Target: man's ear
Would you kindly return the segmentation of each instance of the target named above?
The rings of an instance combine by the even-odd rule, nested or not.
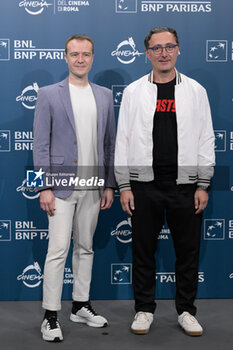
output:
[[[151,60],[149,52],[146,48],[144,51],[148,59]]]

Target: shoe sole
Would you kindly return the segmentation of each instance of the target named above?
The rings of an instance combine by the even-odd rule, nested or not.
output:
[[[200,336],[204,333],[202,332],[197,332],[199,331],[195,332],[191,332],[184,330],[185,333],[190,336]]]
[[[149,333],[149,329],[132,329],[131,327],[131,331],[135,334],[142,335],[148,334]]]
[[[203,333],[203,331],[189,331],[185,330],[180,324],[180,326],[187,335],[192,336],[201,336]]]
[[[90,321],[89,321],[83,317],[72,314],[70,316],[70,320],[74,322],[79,323],[86,324],[91,327],[100,328],[107,327],[108,325],[108,323],[106,322],[101,324],[97,324]]]
[[[53,338],[47,337],[46,336],[42,334],[43,341],[44,340],[50,342],[60,342],[63,340],[63,336],[62,338],[58,337]]]

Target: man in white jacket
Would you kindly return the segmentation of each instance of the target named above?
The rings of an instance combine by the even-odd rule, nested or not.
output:
[[[197,290],[202,214],[208,202],[208,191],[215,163],[214,148],[214,136],[210,109],[207,95],[205,89],[197,82],[178,72],[175,67],[180,45],[176,31],[167,27],[158,27],[152,29],[145,39],[145,52],[152,65],[152,72],[130,84],[124,91],[119,115],[115,156],[115,173],[120,191],[120,199],[123,210],[132,216],[133,283],[136,315],[130,329],[136,334],[147,334],[152,323],[156,305],[154,300],[155,294],[155,277],[156,269],[155,254],[157,243],[157,238],[163,226],[165,216],[172,234],[176,256],[175,272],[176,276],[176,307],[178,315],[178,323],[188,335],[197,336],[203,334],[203,329],[195,318],[196,310],[194,303]]]

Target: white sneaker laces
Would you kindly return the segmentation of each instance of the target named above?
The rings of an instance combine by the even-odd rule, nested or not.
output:
[[[189,322],[187,323],[197,324],[198,324],[198,323],[195,317],[190,314],[186,313],[188,314],[186,314],[183,316],[183,320]]]
[[[146,313],[141,311],[137,313],[135,317],[135,320],[139,322],[144,322],[149,320],[149,319]]]

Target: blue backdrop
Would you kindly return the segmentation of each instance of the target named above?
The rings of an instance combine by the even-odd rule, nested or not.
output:
[[[0,8],[1,17],[0,26],[0,96],[1,100],[0,137],[1,176],[0,187],[1,208],[0,215],[0,300],[41,300],[42,290],[43,269],[48,240],[47,217],[40,209],[37,193],[25,187],[26,169],[32,169],[32,152],[33,142],[32,125],[37,92],[40,87],[60,81],[68,74],[64,56],[64,42],[68,36],[78,33],[90,35],[95,40],[95,59],[90,75],[91,81],[109,88],[113,90],[116,122],[123,91],[126,85],[148,72],[151,67],[144,54],[144,38],[152,27],[163,25],[175,28],[179,36],[181,47],[177,63],[178,70],[200,82],[207,89],[211,106],[216,139],[216,155],[217,165],[208,207],[204,215],[199,274],[198,298],[233,298],[233,267],[232,258],[233,236],[233,181],[232,177],[233,133],[232,113],[233,93],[232,89],[233,73],[233,27],[232,22],[233,2],[228,0],[190,1],[100,0],[39,0],[30,1],[13,0],[1,2]],[[94,241],[95,255],[91,293],[92,299],[132,299],[131,230],[131,223],[129,218],[121,209],[117,192],[112,210],[101,213]],[[159,238],[157,284],[156,297],[161,298],[173,298],[175,290],[174,261],[174,254],[170,232],[166,223]],[[71,257],[69,253],[64,274],[64,284],[63,299],[71,299],[72,280]]]

